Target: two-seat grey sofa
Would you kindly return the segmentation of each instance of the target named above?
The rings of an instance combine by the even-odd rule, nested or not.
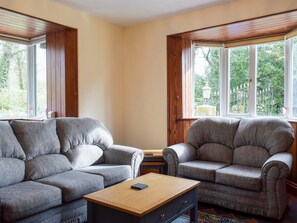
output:
[[[101,122],[88,118],[60,118],[43,121],[0,121],[0,222],[26,222],[30,223],[45,222],[52,223],[69,222],[73,223],[86,222],[87,218],[86,202],[83,198],[84,195],[137,176],[140,164],[143,158],[143,153],[140,149],[113,144],[113,139],[110,133]]]
[[[201,181],[198,191],[198,201],[209,203],[244,212],[274,218],[280,219],[287,205],[286,178],[289,174],[292,163],[292,156],[288,151],[293,141],[294,137],[293,130],[290,124],[285,120],[273,118],[245,118],[241,119],[217,117],[211,118],[202,118],[192,124],[188,131],[188,142],[177,144],[164,149],[163,155],[168,164],[168,171],[169,175],[195,179]]]

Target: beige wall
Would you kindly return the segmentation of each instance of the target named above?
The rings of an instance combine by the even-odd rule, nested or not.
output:
[[[103,121],[106,126],[110,129],[117,143],[123,143],[123,121],[124,117],[122,112],[123,104],[122,96],[123,88],[122,58],[123,54],[123,28],[109,23],[95,17],[90,16],[80,11],[70,8],[49,0],[0,0],[0,6],[54,22],[73,27],[78,29],[78,64],[79,110],[79,116],[84,117],[92,117]]]
[[[0,6],[73,27],[78,29],[79,77],[79,116],[89,116],[103,121],[113,134],[116,142],[134,146],[144,149],[153,149],[164,148],[167,144],[167,110],[166,35],[207,27],[289,10],[297,8],[296,0],[238,0],[221,5],[210,7],[179,15],[126,28],[122,28],[81,12],[48,0],[0,0]]]
[[[237,21],[293,9],[297,9],[297,0],[237,0],[225,4],[202,9],[188,13],[156,21],[146,23],[131,27],[125,29],[124,39],[125,71],[125,109],[124,138],[126,143],[145,149],[151,149],[164,148],[167,144],[167,84],[166,80],[167,76],[166,51],[166,35],[217,25]]]

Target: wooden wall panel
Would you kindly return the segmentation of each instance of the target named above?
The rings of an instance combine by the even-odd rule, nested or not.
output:
[[[63,25],[62,25],[31,16],[21,13],[10,10],[0,7],[0,33],[2,34],[14,36],[31,39],[32,38],[41,36],[47,33],[51,33],[61,31],[68,27]]]
[[[172,37],[168,36],[167,39],[167,85],[168,95],[167,93],[168,101],[168,144],[175,144],[183,141],[183,132],[179,131],[183,128],[183,122],[178,122],[179,119],[182,118],[182,69],[181,59],[182,55],[182,42],[181,38],[177,37]]]
[[[78,106],[77,77],[78,73],[77,58],[77,30],[73,29],[68,29],[61,31],[47,34],[47,64],[49,65],[47,68],[47,86],[50,92],[48,95],[48,111],[53,111],[56,113],[56,117],[78,117]]]
[[[180,34],[183,38],[199,41],[222,42],[226,43],[229,42],[253,38],[257,38],[265,36],[272,36],[282,34],[286,34],[296,29],[297,27],[297,9],[292,11],[279,13],[272,15],[255,18],[242,21],[238,21],[231,23],[227,24],[223,24],[211,27],[209,27]]]
[[[65,100],[66,108],[66,116],[71,117],[77,117],[78,115],[78,61],[77,40],[77,30],[73,29],[69,30],[68,28],[65,32],[67,41],[66,43],[65,52],[66,60],[65,58],[65,63],[64,65],[66,69],[66,73],[63,85],[67,86],[66,87],[66,96]]]
[[[62,49],[64,48],[64,43],[65,41],[64,36],[64,32],[56,32],[55,35],[56,40],[55,57],[55,71],[53,74],[55,81],[52,83],[55,83],[54,90],[55,90],[54,94],[56,99],[55,108],[56,106],[56,114],[58,117],[65,116],[65,110],[63,105],[62,104],[63,98],[65,98],[65,94],[64,89],[60,89],[64,87],[65,86],[61,86],[61,77],[62,79],[65,74],[64,69],[61,65],[63,59],[64,60],[62,53]]]

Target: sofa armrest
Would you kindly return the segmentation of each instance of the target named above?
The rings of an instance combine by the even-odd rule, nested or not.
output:
[[[196,148],[191,145],[192,144],[186,143],[179,143],[181,144],[176,144],[168,147],[163,150],[163,157],[167,163],[168,165],[168,175],[176,176],[177,174],[177,168],[179,163],[185,162],[196,159]]]
[[[273,216],[279,219],[281,218],[284,211],[287,205],[288,199],[287,201],[286,186],[286,179],[289,174],[292,164],[292,154],[285,152],[281,152],[283,153],[278,153],[273,155],[266,161],[262,167],[261,172],[263,191],[265,191],[267,195],[268,208],[270,211],[269,216]]]
[[[140,165],[144,157],[144,154],[142,150],[133,147],[118,145],[113,145],[108,148],[108,149],[104,151],[104,155],[105,163],[111,164],[130,165],[132,170],[132,177],[134,178],[138,176],[139,170]]]
[[[277,180],[278,179],[286,178],[289,174],[292,166],[292,156],[291,154],[286,152],[281,152],[283,153],[279,153],[275,154],[272,156],[263,164],[261,172],[262,178],[263,179],[272,178]]]

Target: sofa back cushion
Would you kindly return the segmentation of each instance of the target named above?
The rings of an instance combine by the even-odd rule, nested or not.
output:
[[[46,155],[40,156],[30,160],[25,163],[25,179],[28,180],[36,180],[56,174],[68,171],[72,169],[71,165],[68,159],[64,155],[60,154],[50,154]]]
[[[79,145],[71,149],[65,154],[70,162],[74,170],[75,169],[86,167],[95,164],[103,163],[104,161],[103,151],[102,149],[95,145]]]
[[[16,136],[24,151],[26,155],[26,160],[30,160],[34,158],[42,155],[60,153],[60,144],[59,139],[56,132],[56,123],[54,119],[50,119],[43,121],[21,121],[17,120],[10,123]]]
[[[25,160],[25,154],[20,145],[15,135],[14,134],[9,122],[5,121],[0,121],[0,157],[11,158],[18,158],[24,160]]]
[[[231,163],[234,145],[233,144],[235,134],[239,123],[239,119],[230,118],[222,117],[210,117],[208,118],[202,118],[193,123],[190,127],[188,131],[188,142],[197,148],[197,158],[201,160],[215,161],[218,162],[224,161],[224,163]]]
[[[224,145],[216,143],[208,143],[204,144],[197,149],[197,158],[198,160],[209,161],[224,163],[231,164],[233,159],[233,149]]]
[[[270,156],[269,151],[261,147],[248,145],[249,146],[244,146],[238,147],[234,149],[233,160],[233,162],[232,163],[236,165],[241,165],[245,166],[261,168],[266,161]]]
[[[294,135],[293,130],[290,124],[285,120],[276,118],[272,118],[245,118],[241,120],[236,133],[234,141],[235,150],[234,153],[233,163],[236,164],[246,165],[254,167],[261,167],[268,158],[276,153],[283,152],[287,151],[290,147],[294,139]]]
[[[234,143],[234,147],[247,146],[251,145],[259,147],[264,148],[268,151],[271,156],[279,152],[286,152],[290,147],[294,139],[294,133],[292,128],[289,122],[285,120],[277,118],[245,118],[240,121],[238,129],[235,136]]]
[[[80,145],[95,145],[99,147],[104,150],[110,147],[113,143],[113,139],[110,133],[101,122],[90,118],[56,118],[57,124],[57,130],[58,134],[61,144],[61,149],[64,154],[68,152],[69,150],[74,148]]]
[[[24,161],[19,159],[13,158],[0,158],[0,188],[3,187],[14,184],[18,183],[24,180],[25,172],[25,165]]]

